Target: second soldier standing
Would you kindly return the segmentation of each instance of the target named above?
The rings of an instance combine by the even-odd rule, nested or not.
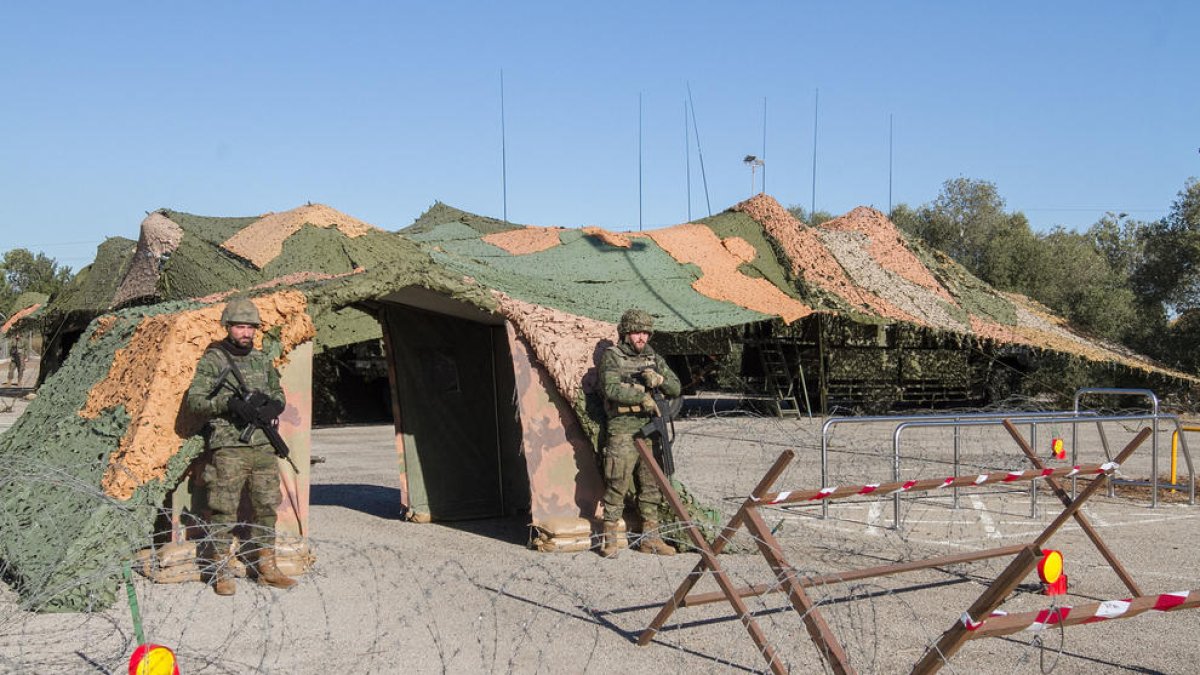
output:
[[[603,352],[599,368],[599,375],[604,394],[607,420],[607,440],[604,448],[603,465],[605,481],[603,542],[599,554],[609,558],[617,553],[618,520],[622,517],[627,494],[635,494],[644,527],[638,550],[661,555],[674,555],[676,550],[661,540],[658,530],[658,511],[663,497],[650,469],[644,465],[634,443],[634,437],[656,412],[651,390],[658,389],[667,397],[678,397],[681,391],[680,380],[648,343],[653,331],[653,317],[644,310],[630,309],[623,314],[618,325],[619,342]]]

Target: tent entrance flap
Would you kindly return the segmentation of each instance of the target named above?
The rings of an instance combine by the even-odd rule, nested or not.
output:
[[[519,438],[514,440],[510,421],[516,417],[512,396],[499,393],[511,390],[512,376],[497,378],[497,368],[512,370],[510,361],[497,359],[495,332],[504,328],[388,302],[382,312],[383,325],[388,333],[399,413],[397,426],[401,439],[402,469],[405,473],[409,493],[404,498],[411,512],[440,521],[504,516],[520,506],[506,477],[514,468],[511,456],[518,453]]]

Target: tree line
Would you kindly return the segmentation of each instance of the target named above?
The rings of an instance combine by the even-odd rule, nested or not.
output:
[[[1009,211],[994,182],[960,177],[945,181],[935,200],[915,208],[903,203],[893,208],[889,217],[902,231],[931,248],[940,250],[985,282],[1000,290],[1020,293],[1038,301],[1086,333],[1124,345],[1168,365],[1193,373],[1200,371],[1200,353],[1195,347],[1200,336],[1200,181],[1190,178],[1179,192],[1165,218],[1146,222],[1119,212],[1107,213],[1084,231],[1071,231],[1059,226],[1045,233],[1034,232],[1021,211]],[[809,224],[818,224],[833,217],[819,210],[809,218],[802,207],[792,207],[792,212]]]
[[[53,258],[47,256],[43,253],[34,253],[24,248],[17,248],[5,252],[0,260],[0,312],[6,320],[10,314],[22,308],[13,306],[18,296],[25,292],[35,292],[54,296],[72,279],[73,275],[70,267],[61,265]]]

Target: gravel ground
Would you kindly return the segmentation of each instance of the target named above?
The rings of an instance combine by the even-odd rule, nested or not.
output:
[[[390,426],[317,429],[313,451],[328,461],[315,467],[310,528],[318,563],[296,589],[283,593],[241,580],[235,597],[220,598],[199,583],[156,585],[139,578],[136,582],[147,638],[176,650],[183,673],[472,672],[758,672],[766,667],[745,630],[724,603],[679,609],[667,629],[647,648],[632,643],[699,558],[695,553],[666,558],[627,552],[607,561],[592,553],[542,554],[527,550],[524,519],[424,525],[399,521],[397,467]],[[1030,492],[980,488],[961,491],[957,509],[948,495],[905,501],[895,530],[891,500],[838,504],[821,520],[819,507],[763,510],[789,561],[800,574],[820,574],[1031,541],[1058,513],[1053,496],[1043,489],[1032,519]],[[1004,568],[1008,558],[809,589],[858,672],[904,673]],[[944,668],[948,672],[1192,672],[1200,643],[1196,614],[1186,610],[1070,628],[969,642]],[[779,482],[780,489],[820,487],[820,421],[708,417],[678,422],[678,477],[700,497],[730,515],[781,450],[795,448],[798,457]],[[134,637],[126,603],[94,614],[40,615],[19,611],[14,593],[0,583],[0,672],[124,673]],[[1150,510],[1147,501],[1098,495],[1083,509],[1147,595],[1200,588],[1200,564],[1192,544],[1200,533],[1200,508],[1174,502]],[[830,442],[830,485],[891,480],[891,425],[838,427]],[[1059,605],[1123,598],[1130,595],[1073,522],[1050,542],[1064,552],[1072,592]],[[794,673],[825,670],[800,620],[781,594],[747,600],[771,643]],[[1025,467],[1011,439],[995,430],[970,429],[960,433],[960,474]],[[903,438],[903,478],[951,476],[952,436],[945,430],[922,430]],[[770,582],[773,575],[759,555],[735,554],[720,558],[737,585]],[[1041,609],[1055,602],[1025,583],[1003,608],[1011,612]],[[1098,436],[1081,429],[1080,464],[1102,458]],[[1140,459],[1122,468],[1126,476],[1145,478],[1149,463]],[[1115,451],[1132,436],[1132,429],[1107,429]],[[1071,430],[1042,427],[1038,449]],[[1170,436],[1162,433],[1160,472],[1165,471]],[[703,579],[697,591],[717,590],[713,579]],[[10,423],[14,412],[0,414],[0,430]]]

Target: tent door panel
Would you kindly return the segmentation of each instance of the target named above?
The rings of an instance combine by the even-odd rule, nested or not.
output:
[[[406,503],[416,514],[427,514],[436,521],[494,517],[505,513],[501,473],[501,440],[498,430],[494,353],[492,326],[398,305],[389,305],[384,312],[394,364],[404,446],[403,453],[409,491]]]

